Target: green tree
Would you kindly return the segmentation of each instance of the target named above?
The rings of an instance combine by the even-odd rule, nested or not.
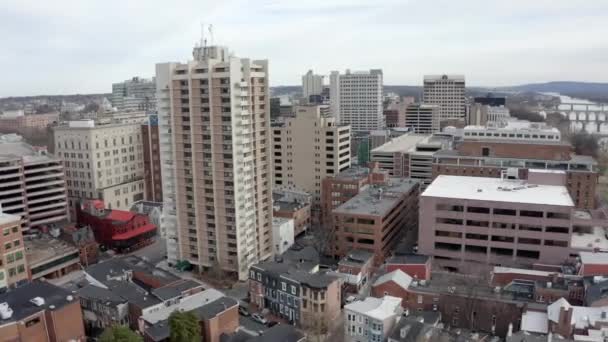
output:
[[[106,328],[100,337],[100,342],[143,342],[143,338],[139,335],[125,326],[115,326]]]
[[[174,311],[169,317],[170,337],[170,342],[201,342],[199,319],[193,312]]]

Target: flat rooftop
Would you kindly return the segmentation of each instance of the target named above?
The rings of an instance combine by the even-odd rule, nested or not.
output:
[[[43,235],[40,238],[24,239],[24,244],[26,247],[26,256],[30,267],[33,268],[40,265],[45,264],[51,261],[73,253],[78,253],[78,249],[73,245],[63,240],[57,238],[53,238],[47,235]],[[75,262],[79,262],[79,258],[76,258]]]
[[[608,251],[608,240],[606,237],[607,232],[605,228],[599,226],[595,226],[590,228],[590,233],[572,233],[571,238],[571,248],[586,250],[597,249],[604,252]],[[608,253],[606,253],[607,257],[606,263],[608,263]],[[596,253],[599,254],[605,254],[603,253]]]
[[[351,167],[341,172],[334,176],[335,179],[347,179],[351,180],[363,178],[368,176],[370,172],[371,171],[369,167],[357,166],[351,166]]]
[[[0,318],[0,325],[21,321],[41,311],[51,311],[58,310],[71,303],[79,301],[70,292],[47,282],[35,281],[24,285],[11,290],[0,295],[0,303],[6,303],[13,311],[12,317],[5,319]],[[44,299],[44,304],[38,306],[29,301],[36,297],[40,297]]]
[[[388,142],[372,150],[371,153],[383,153],[406,152],[417,145],[416,144],[430,137],[430,135],[416,134],[405,134],[395,138]]]
[[[362,215],[385,216],[399,201],[402,194],[407,193],[420,182],[407,178],[389,178],[387,185],[377,185],[366,187],[357,195],[333,210],[333,213],[344,214]]]
[[[432,197],[487,201],[519,203],[549,205],[573,207],[575,206],[565,186],[530,184],[521,180],[503,180],[499,178],[454,176],[440,175],[428,186],[421,196],[424,197]]]

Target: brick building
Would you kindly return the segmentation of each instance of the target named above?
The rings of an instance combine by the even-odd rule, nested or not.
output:
[[[388,172],[379,170],[378,164],[371,163],[370,167],[356,166],[351,167],[341,172],[334,176],[324,178],[322,182],[321,199],[322,223],[324,227],[332,227],[332,211],[336,208],[357,195],[366,185],[373,184],[384,183],[388,177]]]
[[[312,326],[319,328],[319,323],[325,324],[334,320],[340,315],[342,298],[341,289],[342,283],[339,277],[319,270],[319,264],[307,261],[297,262],[285,260],[279,262],[265,262],[254,265],[250,268],[249,287],[249,294],[252,306],[259,310],[267,309],[272,313],[296,325],[306,328]],[[328,324],[321,327],[327,328]]]
[[[368,251],[355,249],[348,252],[346,256],[339,261],[337,272],[344,278],[344,291],[352,293],[357,293],[367,284],[370,279],[373,267],[374,254]]]
[[[46,114],[34,114],[30,115],[8,116],[0,116],[0,131],[13,133],[18,132],[22,133],[28,130],[34,129],[41,130],[45,129],[53,123],[59,121],[59,113],[50,113]]]
[[[417,219],[416,215],[418,208],[419,182],[410,179],[398,178],[390,178],[383,184],[378,184],[364,188],[355,196],[332,211],[335,239],[330,239],[333,243],[333,257],[341,258],[354,249],[365,250],[374,254],[374,264],[380,265],[390,253],[395,245],[404,237],[410,236],[417,228]]]
[[[78,223],[82,225],[87,225],[91,227],[99,244],[115,250],[119,252],[128,252],[142,247],[151,243],[157,231],[157,227],[149,222],[148,216],[130,211],[104,209],[102,201],[91,201],[83,203],[81,209],[77,213]]]
[[[86,338],[83,323],[83,316],[79,301],[71,292],[46,282],[33,282],[0,295],[0,340],[5,341],[21,341],[54,342],[70,341],[85,342]]]
[[[144,174],[144,200],[155,202],[163,202],[161,169],[160,156],[159,131],[158,126],[158,119],[157,115],[148,115],[148,123],[141,125],[142,135]]]
[[[165,306],[141,316],[139,320],[140,330],[144,337],[145,342],[169,342],[171,330],[169,324],[169,317],[174,311],[191,312],[199,319],[200,335],[203,341],[216,342],[220,342],[220,336],[223,334],[229,334],[235,332],[239,326],[238,302],[232,298],[223,296],[221,292],[213,289],[209,289],[184,298],[175,303],[169,303]]]
[[[389,258],[385,262],[384,269],[388,272],[399,270],[418,280],[429,280],[431,275],[431,258],[427,256],[418,254],[396,254]]]
[[[529,170],[534,169],[560,170],[566,172],[568,190],[577,208],[592,209],[596,207],[596,189],[598,180],[597,163],[592,157],[573,154],[571,145],[561,141],[500,140],[478,139],[465,139],[452,150],[445,150],[437,152],[433,155],[433,179],[440,175],[454,175],[478,177],[500,177],[501,171],[510,168],[519,168],[519,179],[528,179]],[[511,133],[516,136],[521,134]]]
[[[311,205],[312,195],[300,191],[278,190],[273,190],[273,217],[280,217],[294,220],[294,235],[297,236],[306,231],[311,227]]]

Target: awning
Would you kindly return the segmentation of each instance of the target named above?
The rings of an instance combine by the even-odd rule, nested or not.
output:
[[[137,236],[151,231],[155,231],[157,227],[153,224],[148,224],[143,226],[142,226],[130,231],[124,233],[118,234],[112,236],[112,240],[126,240]]]

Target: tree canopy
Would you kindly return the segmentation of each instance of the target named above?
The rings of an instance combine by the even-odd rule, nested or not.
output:
[[[169,316],[170,338],[170,342],[201,342],[199,318],[192,312],[175,311]]]
[[[114,326],[106,328],[100,337],[100,342],[143,342],[143,338],[139,335],[125,326]]]

